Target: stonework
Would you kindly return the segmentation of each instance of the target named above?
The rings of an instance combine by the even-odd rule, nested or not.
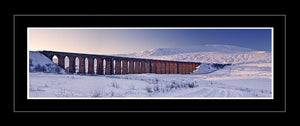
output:
[[[162,62],[161,65],[161,74],[166,74],[166,66],[165,62]]]
[[[111,59],[106,59],[106,64],[105,71],[105,75],[111,75],[112,74],[111,71],[111,63],[112,63]]]
[[[157,74],[161,74],[161,63],[160,62],[156,62],[156,72]]]
[[[150,68],[151,64],[150,66],[150,61],[146,61],[146,67],[145,65],[146,69],[145,73],[150,73]]]
[[[94,61],[92,57],[88,57],[88,74],[94,74]]]
[[[174,66],[172,62],[170,64],[170,74],[174,74]]]
[[[188,63],[185,63],[185,68],[184,66],[185,74],[188,74],[189,73],[188,68]]]
[[[96,67],[97,71],[96,69],[97,73],[95,74],[102,75],[103,75],[103,63],[101,58],[96,58],[97,62],[97,69]]]
[[[58,66],[59,66],[65,69],[65,65],[64,58],[69,57],[69,65],[68,72],[75,73],[76,71],[75,59],[78,58],[79,62],[79,74],[85,74],[85,57],[88,61],[88,74],[94,74],[103,75],[104,72],[106,75],[119,74],[138,74],[145,73],[168,74],[187,74],[191,73],[196,70],[196,69],[201,63],[189,62],[166,61],[162,60],[140,59],[135,59],[120,57],[116,57],[96,55],[83,54],[73,53],[60,52],[46,51],[42,51],[40,52],[52,60],[53,57],[56,56],[58,60]],[[94,67],[94,58],[97,62],[96,66],[96,74]],[[104,59],[105,61],[105,70],[104,67]]]
[[[135,61],[130,60],[129,63],[129,74],[134,74],[134,63],[133,62]]]
[[[151,61],[151,73],[156,73],[157,70],[156,69],[157,65],[155,61]]]
[[[122,60],[122,73],[120,74],[127,74],[128,69],[127,71],[127,69],[128,65],[126,60]]]
[[[177,67],[178,63],[173,63],[174,69],[174,74],[178,74],[178,67],[177,69],[178,65]]]
[[[140,72],[140,62],[139,61],[135,61],[135,65],[134,72],[135,74],[139,74]]]
[[[75,58],[73,57],[69,57],[69,72],[71,73],[75,73],[76,72],[75,65]]]
[[[169,62],[164,63],[167,65],[165,66],[166,72],[164,73],[169,74],[170,73],[170,69]]]
[[[145,63],[146,62],[142,61],[139,63],[141,64],[140,68],[140,72],[141,74],[145,73]]]
[[[80,74],[84,74],[85,72],[85,62],[83,57],[78,57],[79,61],[79,72]]]
[[[117,59],[115,61],[115,74],[121,74],[121,60]]]

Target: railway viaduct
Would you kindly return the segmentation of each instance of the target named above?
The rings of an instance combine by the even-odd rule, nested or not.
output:
[[[87,73],[90,74],[104,75],[123,74],[141,74],[145,73],[168,74],[187,74],[191,73],[196,70],[196,68],[202,63],[196,62],[185,62],[179,61],[157,60],[151,59],[133,58],[123,57],[103,55],[86,54],[78,53],[61,52],[53,51],[38,51],[43,54],[47,57],[52,60],[53,57],[56,56],[58,60],[58,65],[63,68],[65,68],[65,58],[68,57],[69,59],[69,67],[68,72],[72,73],[76,73],[75,60],[77,57],[79,61],[79,74],[85,74],[85,59],[89,60],[88,61]],[[96,72],[93,70],[96,65]],[[97,61],[95,65],[93,60]]]

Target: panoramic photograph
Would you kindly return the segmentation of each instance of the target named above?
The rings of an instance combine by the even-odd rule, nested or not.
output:
[[[273,99],[273,28],[269,27],[239,27],[235,28],[229,27],[85,27],[54,27],[29,27],[27,30],[27,47],[28,51],[27,60],[27,81],[27,98],[30,99]]]

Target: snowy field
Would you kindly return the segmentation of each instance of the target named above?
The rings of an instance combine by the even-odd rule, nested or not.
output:
[[[87,76],[71,74],[61,74],[37,72],[31,72],[29,82],[29,97],[32,98],[110,98],[186,98],[206,99],[217,98],[272,98],[272,81],[269,69],[268,64],[258,66],[257,64],[246,64],[248,65],[231,66],[227,66],[223,69],[207,74],[202,74],[180,75],[175,74],[169,75],[145,74],[112,75],[103,75]]]
[[[33,98],[35,97],[44,98],[58,97],[59,98],[84,98],[88,97],[93,98],[272,98],[272,88],[270,74],[266,71],[266,67],[258,67],[255,65],[248,65],[242,66],[228,66],[221,70],[212,73],[206,74],[178,75],[174,74],[170,75],[144,74],[113,75],[109,75],[103,76],[104,75],[87,76],[67,74],[41,73],[42,72],[30,73],[30,79],[29,96]],[[259,68],[260,72],[257,72]]]
[[[28,90],[28,98],[36,99],[53,98],[70,99],[74,98],[105,99],[160,99],[242,99],[273,99],[272,76],[272,71],[271,54],[266,52],[252,51],[254,50],[235,47],[227,47],[229,50],[222,50],[222,52],[205,52],[205,50],[197,49],[201,51],[199,52],[192,51],[187,53],[183,51],[178,54],[178,50],[175,55],[170,49],[160,50],[151,53],[156,54],[151,56],[143,56],[139,53],[137,57],[149,57],[154,58],[167,57],[168,59],[172,59],[187,61],[192,61],[205,60],[215,62],[221,62],[222,58],[227,63],[233,63],[236,65],[230,66],[226,66],[222,69],[214,69],[208,64],[201,64],[197,71],[192,74],[187,74],[183,75],[177,74],[138,74],[116,75],[97,75],[89,76],[85,75],[69,74],[65,73],[63,69],[59,68],[55,68],[54,73],[52,69],[55,65],[51,60],[36,52],[30,52],[31,66],[30,66]],[[39,64],[42,65],[50,66],[52,70],[48,70],[48,67],[44,68],[46,72],[37,72],[36,66]],[[198,58],[205,53],[205,58]],[[145,54],[145,51],[140,53]]]

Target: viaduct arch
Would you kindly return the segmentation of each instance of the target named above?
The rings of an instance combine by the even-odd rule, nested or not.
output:
[[[120,57],[116,56],[100,55],[89,54],[75,53],[66,52],[50,51],[39,51],[47,57],[52,60],[53,57],[56,56],[58,60],[58,66],[64,68],[65,62],[64,58],[69,57],[69,73],[76,73],[75,59],[78,58],[79,62],[79,74],[85,74],[86,68],[85,59],[89,60],[88,61],[88,65],[87,72],[89,74],[95,74],[94,69],[95,64],[94,60],[96,60],[96,74],[98,75],[127,74],[141,74],[145,73],[168,74],[189,74],[195,71],[196,69],[201,63],[197,62],[186,62],[178,61],[160,60],[148,59],[136,58]],[[103,64],[105,60],[105,65]]]

